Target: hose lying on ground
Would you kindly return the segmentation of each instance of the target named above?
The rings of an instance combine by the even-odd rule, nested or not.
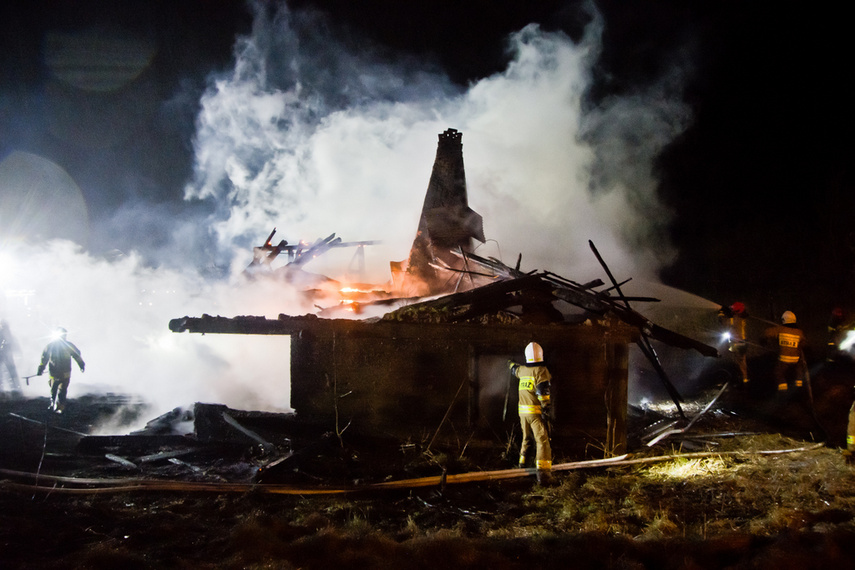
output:
[[[35,484],[14,482],[10,480],[0,482],[0,489],[71,494],[97,494],[148,491],[171,491],[225,493],[238,493],[257,492],[273,494],[306,495],[327,495],[398,489],[405,489],[454,484],[505,480],[535,475],[535,468],[514,469],[448,474],[346,487],[309,487],[278,484],[202,482],[149,479],[110,479],[63,477],[0,469],[0,476],[22,480],[37,480]],[[708,457],[766,455],[773,455],[816,450],[825,446],[822,442],[805,447],[775,450],[719,452],[702,452],[633,458],[630,454],[610,458],[572,462],[554,465],[553,472],[568,471],[580,469],[625,466],[652,463],[677,459],[692,459]]]

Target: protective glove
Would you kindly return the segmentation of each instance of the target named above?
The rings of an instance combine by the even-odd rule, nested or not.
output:
[[[42,375],[44,371],[44,367],[43,366],[39,366],[37,370],[37,375],[40,376]]]
[[[543,405],[541,408],[542,419],[547,422],[549,422],[551,418],[551,406],[549,405]]]

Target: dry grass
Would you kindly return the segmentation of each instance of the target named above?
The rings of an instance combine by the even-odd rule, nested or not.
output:
[[[671,538],[707,539],[737,532],[770,537],[785,531],[842,529],[855,531],[855,469],[847,465],[839,451],[824,446],[815,450],[762,456],[755,452],[805,447],[806,443],[771,434],[723,440],[719,448],[725,454],[699,458],[677,458],[656,463],[588,471],[557,472],[557,486],[546,488],[526,483],[450,487],[444,491],[422,490],[403,497],[342,497],[298,500],[292,512],[300,523],[321,515],[325,526],[352,535],[364,536],[373,532],[390,533],[402,540],[430,536],[440,531],[459,536],[477,536],[508,539],[591,533],[645,540]]]
[[[413,569],[444,564],[465,567],[523,568],[527,560],[539,567],[557,567],[573,559],[577,568],[716,568],[740,563],[751,568],[799,568],[807,559],[813,567],[850,564],[855,557],[847,546],[855,535],[855,470],[847,465],[838,450],[827,448],[776,455],[759,455],[752,452],[803,447],[804,443],[774,435],[742,437],[722,444],[722,450],[747,452],[700,458],[682,458],[642,465],[557,473],[558,485],[546,489],[528,482],[431,490],[402,496],[331,498],[297,500],[292,512],[303,521],[311,520],[310,512],[322,512],[323,528],[299,540],[305,547],[341,548],[350,553],[336,559],[346,567],[352,556],[362,563],[382,566],[390,560],[407,559]],[[306,561],[295,558],[293,543],[288,558],[296,567]]]
[[[786,530],[800,530],[832,525],[853,529],[852,518],[855,513],[855,470],[847,465],[838,450],[820,448],[816,450],[775,455],[727,455],[690,459],[681,458],[637,467],[619,467],[592,474],[574,474],[563,478],[560,486],[528,494],[529,511],[517,520],[514,527],[502,529],[509,534],[527,535],[553,530],[564,532],[593,532],[642,538],[683,537],[702,538],[737,531],[770,536]],[[755,451],[802,447],[803,443],[772,435],[744,437],[728,446],[728,451]]]
[[[723,440],[718,449],[731,453],[699,458],[680,457],[648,464],[556,473],[557,486],[544,488],[530,480],[461,485],[364,496],[271,496],[252,493],[242,496],[176,495],[163,494],[76,498],[57,495],[33,501],[30,496],[2,495],[4,562],[27,560],[23,567],[69,567],[69,556],[76,552],[84,566],[231,568],[338,568],[387,567],[434,568],[438,565],[460,568],[518,568],[529,567],[556,568],[573,559],[576,568],[716,568],[740,563],[751,568],[789,568],[808,557],[816,564],[844,566],[855,561],[852,545],[855,534],[855,469],[847,465],[839,450],[828,448],[776,455],[756,455],[756,451],[803,447],[804,443],[772,434]],[[44,555],[38,566],[32,566],[34,553]]]

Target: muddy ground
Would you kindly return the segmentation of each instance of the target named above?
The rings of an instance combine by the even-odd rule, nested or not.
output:
[[[505,480],[320,495],[311,489],[429,475],[511,467],[504,450],[477,447],[422,450],[398,445],[384,450],[377,442],[343,442],[334,437],[317,438],[309,453],[290,455],[307,434],[291,434],[263,452],[250,442],[232,446],[219,458],[200,448],[187,451],[165,431],[161,443],[177,455],[143,462],[159,452],[96,438],[80,451],[80,435],[110,416],[144,414],[144,408],[119,396],[83,396],[73,400],[64,419],[46,415],[47,399],[0,402],[0,469],[0,568],[555,568],[855,568],[855,472],[841,453],[847,412],[852,400],[852,369],[828,367],[814,377],[814,408],[795,402],[777,402],[762,390],[729,388],[685,436],[670,437],[651,448],[644,445],[645,430],[664,412],[635,409],[632,416],[633,458],[658,458],[681,452],[680,458],[630,465],[557,471],[555,486],[541,487],[529,476]],[[265,476],[306,491],[277,495],[248,487],[227,490],[204,488],[120,489],[78,482],[81,476],[110,481],[144,478],[184,482],[256,481]],[[254,433],[274,441],[268,418],[255,418]],[[286,458],[279,470],[259,471],[276,454]],[[712,391],[707,392],[688,413],[698,412]],[[556,463],[578,459],[565,457],[556,448]]]

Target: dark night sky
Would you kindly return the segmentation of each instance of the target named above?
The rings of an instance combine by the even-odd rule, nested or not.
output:
[[[680,256],[661,272],[665,282],[719,302],[745,301],[766,319],[788,307],[822,321],[833,305],[852,306],[853,249],[852,101],[850,26],[841,9],[792,3],[727,1],[594,2],[604,19],[603,46],[584,105],[593,108],[613,96],[624,96],[680,68],[681,97],[692,109],[691,125],[655,160],[659,197],[676,214],[668,229]],[[131,215],[116,221],[114,212],[127,201],[142,202],[167,217],[183,207],[208,208],[206,204],[186,205],[181,199],[182,186],[192,173],[192,129],[199,98],[211,73],[230,68],[235,35],[249,32],[253,19],[243,2],[227,0],[183,0],[128,2],[40,1],[3,3],[0,78],[0,159],[18,149],[49,157],[72,175],[84,192],[93,222],[103,222],[89,248],[110,241],[123,250],[143,232],[150,245],[169,242],[168,229],[149,228]],[[369,39],[376,50],[395,58],[412,57],[443,69],[453,83],[462,87],[504,69],[506,36],[533,21],[578,39],[590,18],[582,2],[489,0],[422,2],[385,0],[295,0],[288,4],[297,18],[310,8],[327,15],[312,22],[354,46]],[[89,144],[69,144],[50,121],[51,105],[57,95],[44,59],[46,33],[88,28],[115,22],[152,40],[159,48],[142,82],[157,106],[148,110],[127,94],[132,134],[118,144],[98,145],[116,129],[93,133]],[[312,25],[300,28],[311,42]]]

